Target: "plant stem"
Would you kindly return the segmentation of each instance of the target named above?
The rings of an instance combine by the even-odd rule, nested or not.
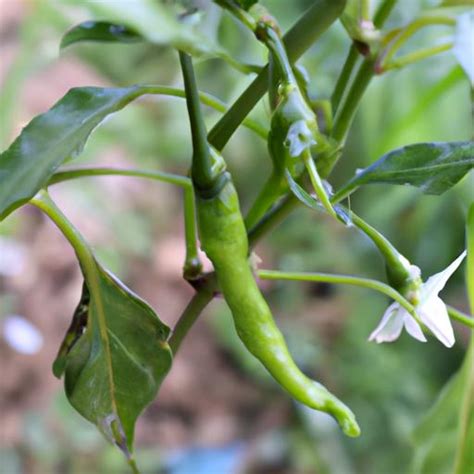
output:
[[[194,220],[194,199],[191,181],[185,177],[171,175],[173,180],[168,179],[169,175],[164,173],[135,170],[125,170],[110,168],[85,168],[81,169],[74,169],[56,173],[50,182],[52,184],[67,180],[82,177],[112,174],[144,177],[163,181],[163,173],[167,182],[172,182],[185,188],[185,195],[193,196],[193,204],[187,210],[192,216],[193,228],[186,230],[189,235],[189,242],[187,238],[187,250],[191,255],[198,250],[190,242],[197,242]],[[39,208],[50,217],[71,244],[76,253],[84,271],[86,271],[87,264],[92,258],[89,247],[80,233],[76,230],[50,198],[46,191],[42,191],[29,202]],[[177,350],[182,340],[200,313],[213,297],[216,286],[216,281],[210,277],[193,297],[179,320],[169,341],[174,354]]]
[[[368,58],[363,61],[360,67],[349,90],[345,100],[343,104],[336,114],[331,135],[336,141],[341,143],[344,142],[361,99],[371,80],[374,74],[375,59]]]
[[[182,341],[202,311],[213,298],[214,294],[217,289],[217,281],[214,273],[209,276],[207,281],[200,287],[192,298],[179,319],[170,338],[169,343],[174,354],[178,350]],[[291,194],[285,198],[271,210],[259,222],[255,227],[248,232],[249,240],[249,247],[252,248],[258,241],[263,236],[274,226],[283,219],[298,205],[299,201]]]
[[[192,180],[194,185],[201,189],[210,189],[215,183],[215,177],[212,170],[213,166],[212,159],[207,138],[207,132],[201,112],[199,96],[191,56],[181,51],[180,50],[179,55],[186,94],[186,100],[191,130],[193,154],[191,169]]]
[[[369,0],[360,0],[359,7],[359,15],[360,19],[366,21],[370,21],[370,5],[371,1]]]
[[[415,20],[402,29],[400,33],[395,38],[386,49],[381,62],[381,69],[386,70],[386,64],[389,63],[392,58],[401,47],[405,44],[408,39],[425,26],[438,25],[454,26],[457,21],[453,18],[445,16],[424,16]]]
[[[334,124],[331,135],[336,141],[340,142],[344,141],[349,129],[360,101],[374,74],[375,59],[370,58],[366,58],[360,66],[356,75],[347,94],[341,110],[337,111]],[[374,24],[376,28],[381,28],[396,5],[397,0],[384,0],[380,5],[375,14],[374,19]],[[349,62],[347,71],[342,72],[347,76],[340,80],[344,83],[338,86],[342,89],[342,85],[346,88],[353,69],[356,63],[355,58],[348,61],[352,53],[349,50],[349,55],[346,61]],[[336,102],[338,110],[340,102],[345,90],[340,90],[336,96],[337,101]]]
[[[289,84],[297,84],[297,82],[284,45],[283,41],[276,31],[270,25],[266,25],[264,33],[262,36],[261,40],[266,46],[273,58],[273,59],[279,67],[280,76],[283,80],[285,82]]]
[[[87,243],[79,232],[71,223],[51,199],[46,190],[41,190],[29,203],[37,207],[45,213],[55,224],[70,243],[74,250],[80,263],[83,273],[90,276],[96,273],[94,258]]]
[[[376,28],[381,28],[385,22],[395,6],[398,0],[384,0],[380,5],[377,10],[375,14],[373,22]]]
[[[301,202],[293,193],[288,192],[284,195],[280,193],[277,197],[281,200],[271,208],[270,207],[271,203],[265,204],[266,208],[270,210],[254,225],[248,225],[247,230],[248,231],[249,243],[250,249],[257,243],[260,238],[271,230],[275,226],[291,213]],[[330,166],[319,173],[320,178],[325,179],[330,171]],[[259,195],[256,201],[264,200]],[[269,190],[267,194],[271,194],[271,190]],[[334,204],[334,201],[330,200],[330,203]],[[264,210],[262,206],[260,213]],[[255,203],[254,202],[254,206],[260,205]]]
[[[112,167],[83,167],[79,168],[70,168],[62,169],[52,175],[47,186],[70,180],[85,177],[116,175],[146,178],[176,185],[185,189],[192,189],[192,184],[190,179],[184,176],[157,171],[151,171],[135,169],[127,169]]]
[[[214,2],[223,8],[227,10],[238,20],[247,27],[250,31],[255,32],[256,28],[256,22],[254,18],[248,13],[239,6],[232,0],[214,0]]]
[[[290,272],[267,270],[258,270],[257,274],[261,279],[274,280],[304,281],[323,282],[352,285],[372,289],[382,293],[388,296],[397,302],[419,321],[419,319],[413,306],[399,293],[394,289],[388,285],[379,281],[370,279],[351,276],[321,273],[297,272]]]
[[[343,208],[350,218],[354,225],[372,240],[383,256],[390,270],[397,280],[405,282],[410,277],[409,270],[409,262],[398,251],[388,239],[353,212]],[[298,199],[291,194],[284,198],[276,205],[253,227],[249,228],[249,241],[250,247],[253,247],[261,237],[265,234],[275,225],[287,216],[300,202]],[[334,204],[338,201],[330,200]]]
[[[110,167],[86,167],[82,168],[73,168],[61,170],[55,173],[48,182],[48,186],[69,180],[86,177],[117,175],[145,178],[176,185],[184,189],[184,216],[185,230],[186,252],[183,274],[185,278],[191,280],[198,276],[202,268],[198,252],[196,221],[195,220],[195,205],[194,192],[191,181],[188,177],[157,171],[150,171],[134,169],[125,169]]]
[[[283,38],[284,44],[290,61],[295,62],[339,16],[342,12],[346,4],[345,0],[315,0],[312,6],[308,9]],[[221,150],[241,123],[267,90],[268,84],[268,64],[218,122],[208,134],[208,140],[216,149]],[[285,197],[260,220],[248,233],[250,247],[254,246],[261,237],[282,220],[298,205],[299,201],[292,193]],[[177,323],[181,326],[179,343],[181,341],[197,317],[196,311],[201,311],[207,303],[203,304],[201,309],[196,305],[197,309],[188,308],[197,296],[204,290],[200,290],[193,298],[180,319],[191,320],[191,324]],[[384,0],[376,13],[374,23],[378,28],[384,23],[395,4],[397,0]],[[368,82],[355,88],[363,88],[360,94],[359,99],[371,78],[364,78],[360,71],[356,79],[361,77]],[[345,126],[350,126],[350,120]],[[215,289],[215,284],[210,287]],[[212,295],[206,298],[212,299]],[[354,107],[354,113],[357,103]]]
[[[346,210],[353,224],[369,237],[379,250],[384,257],[387,264],[391,269],[396,270],[402,275],[401,279],[409,278],[409,274],[408,269],[409,263],[391,243],[386,237],[353,212],[348,210]]]
[[[186,253],[183,271],[183,275],[186,280],[192,280],[198,277],[202,270],[202,264],[199,257],[198,248],[198,235],[196,221],[196,207],[194,191],[191,187],[184,189],[184,217],[185,231]]]
[[[260,239],[263,236],[269,232],[269,231],[286,217],[299,205],[300,202],[292,193],[287,195],[264,215],[256,225],[248,230],[249,243],[249,247],[253,248]]]
[[[321,203],[328,213],[328,214],[337,219],[337,215],[331,204],[330,200],[326,192],[323,184],[309,150],[305,150],[303,157],[304,163],[310,179],[313,189],[315,192]]]
[[[183,89],[157,85],[147,85],[149,86],[144,86],[149,94],[171,96],[171,97],[186,98],[186,94]],[[217,111],[225,113],[229,110],[226,104],[221,101],[217,98],[210,94],[202,92],[199,92],[199,100],[205,105],[212,108]],[[264,126],[249,118],[245,118],[240,124],[253,131],[262,138],[267,139],[268,131]]]
[[[350,48],[342,69],[340,74],[337,80],[334,90],[331,96],[331,103],[333,114],[336,113],[339,106],[344,93],[350,80],[353,70],[356,64],[359,57],[359,53],[353,43]]]
[[[245,224],[248,231],[254,228],[255,226],[262,218],[275,202],[280,197],[285,193],[282,190],[282,182],[283,178],[273,171],[265,183],[247,214],[245,220]]]
[[[168,341],[173,354],[177,353],[182,341],[200,314],[210,301],[213,300],[215,283],[213,279],[212,281],[206,282],[204,287],[203,287],[196,292],[186,307],[179,319]]]
[[[283,37],[285,47],[291,62],[296,61],[341,14],[345,6],[346,0],[314,0],[312,5]],[[239,125],[265,93],[268,87],[268,65],[266,65],[253,82],[247,88],[224,115],[216,124],[209,133],[208,140],[217,150],[222,150]]]
[[[455,308],[451,306],[447,305],[447,310],[450,317],[455,320],[473,329],[474,329],[474,318],[467,315]]]
[[[133,458],[129,458],[128,461],[128,463],[131,469],[132,473],[133,474],[140,474],[140,472],[136,463],[136,462]]]
[[[358,51],[354,44],[352,44],[340,75],[337,80],[336,85],[331,97],[331,101],[333,113],[336,113],[348,84],[359,55]],[[398,0],[384,0],[379,7],[374,17],[373,23],[376,28],[381,28],[390,14],[395,5]]]
[[[358,189],[358,187],[353,188],[355,187],[347,186],[347,185],[342,188],[339,189],[331,198],[331,202],[334,204],[339,202],[343,200]]]
[[[390,62],[384,63],[382,67],[383,72],[388,71],[394,69],[400,68],[435,55],[449,50],[453,47],[453,43],[451,42],[431,47],[422,49],[402,56],[398,58],[394,59]]]

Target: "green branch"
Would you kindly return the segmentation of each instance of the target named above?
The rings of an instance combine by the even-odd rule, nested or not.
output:
[[[185,189],[192,189],[192,184],[190,179],[184,176],[164,172],[133,169],[128,169],[112,167],[82,167],[80,168],[71,168],[61,169],[52,175],[48,183],[48,186],[65,181],[86,177],[115,175],[137,177],[149,179],[176,185]]]
[[[277,199],[283,195],[286,189],[283,190],[282,177],[273,171],[264,184],[249,210],[245,218],[245,224],[248,231],[254,228],[269,209],[270,209]]]
[[[306,272],[289,272],[269,270],[258,270],[257,274],[259,278],[267,280],[301,281],[320,282],[339,284],[344,284],[362,287],[374,290],[384,294],[400,304],[403,307],[419,322],[420,321],[416,313],[415,307],[398,292],[390,286],[382,282],[376,280],[358,277],[343,275],[322,273]],[[447,306],[448,313],[451,318],[458,321],[466,326],[474,329],[474,319],[451,306]]]
[[[359,58],[359,54],[354,44],[352,44],[349,51],[340,74],[338,78],[333,92],[331,96],[331,104],[333,113],[336,113],[342,99],[343,95],[346,90],[348,85],[354,68]]]
[[[449,51],[453,46],[452,42],[418,50],[413,52],[394,59],[393,60],[383,64],[380,68],[380,72],[385,72],[394,69],[402,68],[403,67],[443,52]]]
[[[201,274],[202,267],[198,251],[198,243],[195,213],[195,205],[194,192],[191,180],[184,176],[164,172],[133,169],[126,169],[110,167],[86,167],[82,168],[77,168],[63,169],[55,173],[49,180],[48,185],[53,185],[65,181],[87,177],[116,175],[145,178],[176,185],[182,188],[184,192],[184,213],[185,231],[186,253],[183,274],[184,278],[188,280],[192,280]]]
[[[381,28],[384,24],[387,19],[395,6],[398,0],[384,0],[380,5],[377,10],[375,14],[373,22],[376,28]]]
[[[473,329],[474,329],[474,318],[465,314],[457,309],[453,307],[448,305],[447,308],[448,313],[451,319],[453,319]]]
[[[336,114],[331,135],[338,143],[343,143],[346,137],[362,97],[366,90],[375,72],[374,68],[375,64],[375,60],[367,57],[361,65],[348,92],[344,102]]]
[[[284,197],[268,211],[260,221],[254,226],[248,229],[249,247],[253,248],[259,240],[279,223],[287,217],[301,202],[291,193]]]
[[[405,309],[419,322],[419,318],[416,313],[415,309],[403,296],[390,286],[376,280],[351,276],[320,273],[298,272],[290,272],[266,270],[258,270],[257,274],[261,279],[274,280],[302,281],[323,282],[341,284],[345,284],[372,289],[388,296],[392,299],[397,302]]]
[[[162,95],[180,98],[186,98],[186,94],[183,89],[171,87],[155,85],[144,86],[146,89],[148,94],[158,95]],[[229,110],[230,110],[226,104],[212,95],[204,92],[199,92],[199,100],[205,105],[217,111],[225,114]],[[257,122],[249,118],[246,118],[240,122],[242,125],[256,133],[257,135],[266,140],[269,131],[263,126]]]
[[[427,26],[440,25],[453,26],[457,23],[455,19],[447,16],[424,16],[415,20],[402,29],[385,50],[381,62],[381,70],[385,70],[385,65],[391,62],[391,60],[394,56],[406,42],[410,38],[419,30]]]
[[[257,23],[253,17],[248,12],[243,9],[233,0],[214,0],[214,2],[230,13],[239,21],[248,28],[251,32],[255,32]]]
[[[361,99],[371,80],[375,72],[375,60],[371,58],[366,58],[360,66],[353,81],[339,110],[337,110],[333,128],[331,135],[337,142],[343,142],[349,130]],[[336,94],[332,99],[336,101],[336,108],[339,109],[340,101],[344,94],[343,85],[346,90],[353,69],[357,62],[354,53],[351,49],[346,60],[347,66],[346,70],[343,69],[340,80],[343,84],[340,84]],[[380,5],[377,10],[374,17],[374,24],[376,28],[381,28],[396,5],[397,0],[384,0]]]
[[[213,171],[213,164],[209,145],[207,141],[207,132],[201,110],[199,95],[194,72],[191,55],[180,51],[179,55],[186,94],[186,100],[191,131],[193,153],[191,169],[192,180],[194,185],[201,189],[207,189],[214,186],[216,178]]]
[[[339,16],[342,12],[346,4],[346,0],[315,0],[312,5],[286,34],[283,39],[290,61],[295,62]],[[268,86],[268,64],[218,122],[208,134],[209,143],[219,150],[223,148],[239,125],[245,122],[245,118],[266,91]],[[201,288],[192,299],[179,321],[176,329],[178,335],[174,337],[177,343],[173,343],[176,351],[187,332],[201,311],[212,298],[212,294],[216,289],[217,283],[213,281],[205,284],[205,289]],[[262,218],[249,232],[249,245],[253,245],[275,225],[282,220],[297,206],[299,201],[292,195],[287,195]],[[384,22],[395,4],[396,0],[384,0],[381,5],[376,15],[375,23],[378,27]]]
[[[174,355],[178,350],[182,341],[202,311],[213,298],[215,290],[217,285],[215,279],[210,279],[193,296],[183,312],[173,330],[168,342]]]
[[[80,263],[83,273],[87,276],[95,277],[96,271],[96,267],[92,253],[87,243],[79,232],[66,217],[51,199],[47,191],[41,190],[29,203],[37,207],[47,215],[55,224],[72,246]]]
[[[198,235],[196,217],[196,203],[193,188],[185,188],[184,193],[184,211],[185,233],[186,253],[183,274],[184,279],[191,281],[199,277],[202,271],[202,265],[198,251]]]
[[[362,20],[366,21],[370,21],[370,6],[371,0],[359,0],[359,18]]]
[[[295,62],[341,14],[346,4],[346,0],[314,0],[312,5],[283,37],[285,47],[291,62]],[[218,150],[222,150],[236,129],[265,93],[268,87],[268,64],[216,124],[209,133],[208,138],[210,143]]]

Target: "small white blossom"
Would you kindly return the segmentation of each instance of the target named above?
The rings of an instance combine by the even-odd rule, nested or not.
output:
[[[7,343],[14,349],[20,353],[24,354],[33,355],[40,351],[43,345],[43,337],[39,329],[26,319],[24,317],[17,315],[8,315],[3,322],[3,336]]]
[[[444,287],[447,281],[460,265],[466,255],[466,250],[444,270],[428,278],[426,282],[421,284],[415,302],[413,295],[406,295],[415,305],[415,309],[422,323],[447,347],[452,347],[455,341],[454,335],[450,320],[445,303],[439,298],[438,294]],[[390,305],[385,312],[379,324],[369,337],[370,341],[374,340],[378,343],[396,341],[404,327],[411,336],[420,341],[427,342],[420,326],[413,316],[397,302]],[[413,271],[419,271],[418,267],[413,267]]]

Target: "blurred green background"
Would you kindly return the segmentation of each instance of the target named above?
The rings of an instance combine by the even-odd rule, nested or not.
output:
[[[457,344],[449,350],[432,338],[424,345],[404,335],[394,344],[378,345],[366,341],[389,302],[382,296],[360,289],[314,284],[264,282],[263,288],[300,367],[320,380],[349,405],[357,415],[364,435],[355,440],[344,438],[329,417],[297,406],[275,385],[237,339],[227,307],[220,299],[212,303],[188,336],[155,403],[144,413],[137,430],[137,458],[144,473],[371,473],[396,474],[408,472],[413,456],[411,433],[462,360],[469,335],[465,328],[455,324]],[[1,463],[3,473],[127,473],[121,455],[67,404],[60,382],[51,375],[50,365],[80,295],[80,276],[72,252],[52,225],[27,205],[0,225],[2,258],[13,262],[0,276],[0,318],[17,313],[36,326],[43,336],[43,347],[33,356],[17,352],[1,338],[2,373],[0,401]],[[59,53],[60,36],[71,26],[87,18],[83,11],[52,1],[3,0],[0,16],[2,65],[0,70],[1,150],[5,149],[31,117],[51,107],[70,87],[89,85],[122,85],[152,83],[182,86],[177,54],[170,49],[143,45],[81,44]],[[59,185],[52,190],[53,197],[94,246],[101,261],[155,307],[162,320],[173,325],[193,291],[180,278],[184,246],[180,192],[169,185],[112,177],[88,179]],[[330,180],[335,188],[386,151],[412,142],[462,140],[473,137],[469,84],[451,53],[446,53],[374,79],[362,103],[342,158]],[[350,206],[387,236],[427,277],[448,265],[464,248],[464,222],[468,205],[473,199],[473,173],[441,197],[426,196],[409,187],[371,186],[356,192]],[[183,100],[162,97],[138,101],[100,126],[76,163],[131,166],[187,173],[191,152],[186,111]],[[301,207],[256,248],[265,268],[354,274],[384,280],[383,264],[370,242],[358,234]],[[271,167],[265,144],[245,128],[237,132],[223,151],[239,191],[243,209],[247,209]],[[328,98],[351,43],[340,24],[335,24],[301,59],[312,79],[310,92],[314,98]],[[238,73],[220,60],[205,60],[196,64],[199,86],[230,104],[253,78]],[[238,24],[215,11],[208,17],[208,26],[238,59],[263,64],[266,52]],[[287,29],[311,2],[262,1]],[[433,2],[401,0],[386,27],[404,24]],[[444,300],[468,312],[462,269],[449,282],[444,293]],[[432,28],[412,39],[413,46],[434,42],[447,30]],[[264,100],[251,115],[266,124],[270,110]],[[208,125],[214,124],[220,114],[206,109]]]

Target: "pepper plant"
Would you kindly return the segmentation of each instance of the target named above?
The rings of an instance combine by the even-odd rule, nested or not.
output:
[[[474,20],[469,1],[444,1],[407,22],[390,29],[383,28],[397,0],[314,0],[296,23],[284,34],[276,18],[258,1],[218,0],[211,2],[161,2],[150,0],[136,0],[129,2],[68,2],[85,9],[92,18],[70,29],[61,40],[62,49],[80,42],[151,43],[175,49],[182,69],[184,89],[143,83],[117,88],[83,87],[72,89],[48,111],[32,119],[8,149],[0,155],[0,219],[26,204],[36,206],[54,222],[74,249],[84,280],[82,295],[53,365],[54,375],[64,378],[65,391],[72,406],[123,451],[133,472],[139,472],[133,456],[134,427],[139,414],[154,399],[163,380],[172,368],[173,358],[198,316],[215,296],[222,295],[231,310],[238,336],[252,355],[259,360],[287,395],[310,408],[332,414],[345,434],[353,438],[361,434],[356,414],[320,383],[307,377],[296,365],[258,284],[258,279],[326,282],[364,287],[387,295],[392,301],[369,339],[379,343],[395,341],[404,327],[419,342],[433,336],[448,348],[456,344],[451,318],[474,330],[474,318],[444,303],[438,295],[451,275],[467,262],[467,294],[474,311],[474,204],[466,203],[466,248],[447,268],[428,278],[378,230],[351,209],[349,196],[370,183],[417,186],[423,193],[439,195],[456,185],[474,166],[474,142],[469,140],[454,142],[411,143],[385,154],[334,191],[330,183],[334,166],[341,159],[351,124],[365,90],[377,76],[450,50],[456,56],[472,89],[474,80],[472,27]],[[98,262],[91,247],[49,196],[47,188],[61,182],[100,175],[121,175],[170,183],[183,189],[186,251],[182,277],[196,290],[174,328],[170,329],[150,306]],[[93,130],[112,113],[118,112],[143,95],[170,95],[186,99],[193,151],[188,176],[150,170],[107,167],[73,167],[68,164],[80,154]],[[353,275],[278,271],[258,268],[251,248],[301,204],[321,216],[329,215],[343,231],[353,227],[369,238],[386,264],[386,282]],[[424,472],[427,454],[436,448],[432,436],[442,429],[454,430],[457,440],[446,462],[448,472],[465,473],[473,471],[474,417],[474,385],[473,344],[471,339],[464,363],[414,436],[425,452],[417,460],[418,472]],[[239,126],[245,126],[266,142],[272,170],[245,217],[241,212],[238,191],[221,152]],[[352,43],[330,98],[314,101],[308,89],[312,79],[297,61],[336,20],[342,23]],[[269,64],[262,66],[241,63],[206,34],[201,22],[209,9],[234,18],[267,50]],[[230,107],[198,89],[192,60],[213,57],[227,61],[237,74],[256,74],[255,79]],[[409,39],[419,30],[441,25],[451,29],[448,41],[412,50]],[[269,123],[260,123],[247,116],[268,91]],[[223,114],[208,132],[201,111],[203,103]],[[436,425],[436,414],[450,400],[457,400],[449,405],[449,422],[445,428]],[[200,246],[214,266],[212,272],[204,272],[198,252]]]

